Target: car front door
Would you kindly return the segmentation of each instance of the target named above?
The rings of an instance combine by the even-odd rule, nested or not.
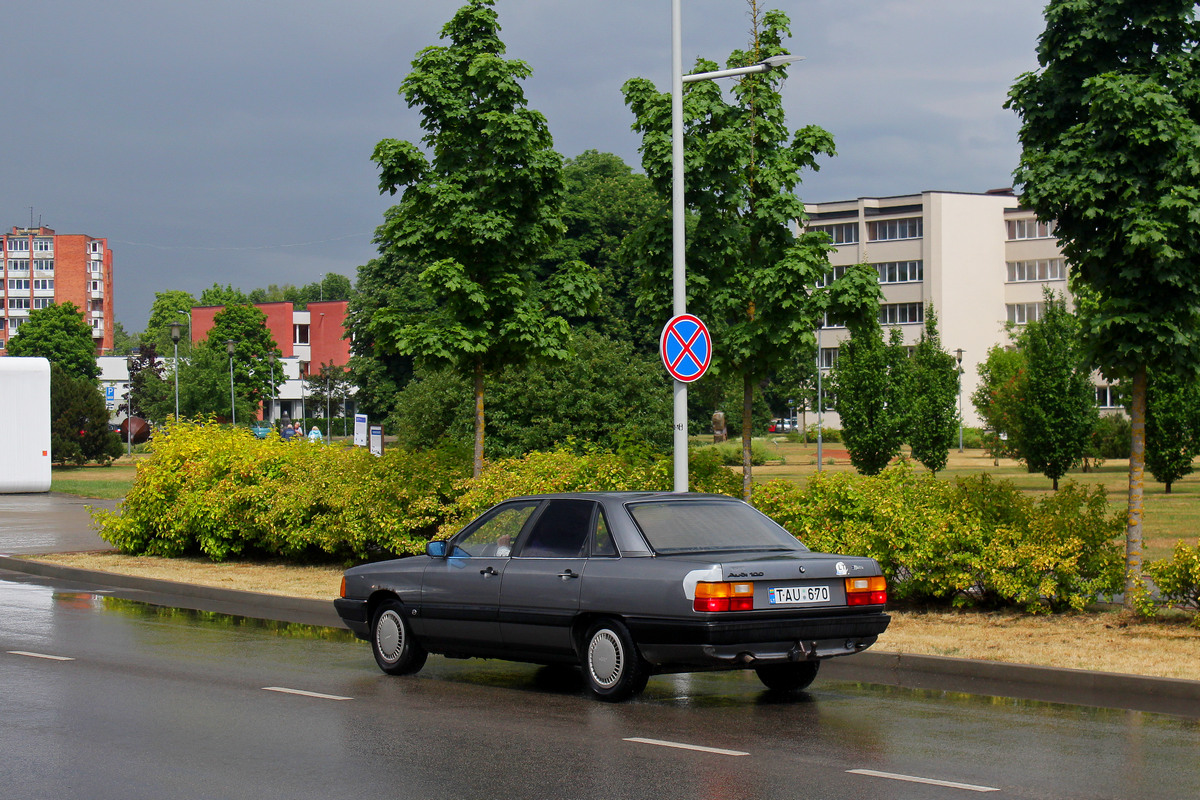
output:
[[[495,653],[501,650],[499,611],[502,584],[510,559],[511,547],[539,505],[538,501],[521,501],[498,506],[451,540],[447,558],[433,560],[425,570],[422,582],[421,604],[417,616],[411,620],[415,632],[436,650],[465,653]]]
[[[505,648],[525,653],[569,656],[575,652],[570,627],[578,610],[581,586],[591,533],[598,513],[598,504],[592,500],[570,499],[551,499],[535,520],[506,569],[501,594],[500,629]]]

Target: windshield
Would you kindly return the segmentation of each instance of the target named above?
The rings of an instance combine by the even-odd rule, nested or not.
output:
[[[628,503],[627,508],[653,550],[659,554],[724,551],[770,551],[774,550],[803,551],[807,549],[782,527],[748,505],[736,501],[716,499],[684,499],[674,500]]]

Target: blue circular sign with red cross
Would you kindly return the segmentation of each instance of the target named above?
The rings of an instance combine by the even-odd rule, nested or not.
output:
[[[701,320],[691,314],[683,314],[673,317],[664,327],[660,340],[660,354],[668,372],[677,380],[687,383],[699,379],[706,371],[711,361],[712,353],[712,343],[709,331]]]

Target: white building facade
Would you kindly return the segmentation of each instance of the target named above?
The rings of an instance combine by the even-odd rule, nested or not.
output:
[[[898,326],[907,345],[916,345],[923,331],[926,304],[936,311],[942,348],[953,355],[962,350],[962,413],[965,426],[982,425],[969,398],[979,385],[978,368],[992,346],[1009,344],[1006,323],[1021,325],[1041,317],[1044,286],[1069,298],[1066,264],[1054,235],[1053,225],[1037,222],[1033,211],[1023,208],[1010,189],[978,194],[935,191],[892,197],[861,197],[854,200],[806,204],[807,229],[828,232],[836,248],[830,259],[835,279],[851,265],[866,263],[877,267],[882,294],[880,320],[886,330]],[[832,318],[821,332],[820,366],[826,375],[836,361],[838,347],[850,334]],[[1102,408],[1115,407],[1112,389],[1097,379],[1097,399]],[[837,414],[827,411],[825,425],[838,426]]]

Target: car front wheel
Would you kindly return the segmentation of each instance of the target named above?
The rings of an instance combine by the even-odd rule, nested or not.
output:
[[[639,694],[645,688],[649,675],[647,665],[643,662],[629,633],[624,625],[614,620],[605,620],[593,626],[585,638],[583,673],[592,692],[600,699],[612,702],[618,702]]]
[[[404,608],[398,601],[386,601],[377,609],[373,618],[371,633],[371,642],[375,659],[381,671],[393,675],[411,674],[421,670],[427,658],[427,652],[412,635],[411,630],[404,617]]]
[[[765,665],[755,668],[755,672],[763,684],[771,690],[780,691],[798,691],[807,688],[814,680],[819,670],[820,661],[813,660],[790,663],[773,664]]]

